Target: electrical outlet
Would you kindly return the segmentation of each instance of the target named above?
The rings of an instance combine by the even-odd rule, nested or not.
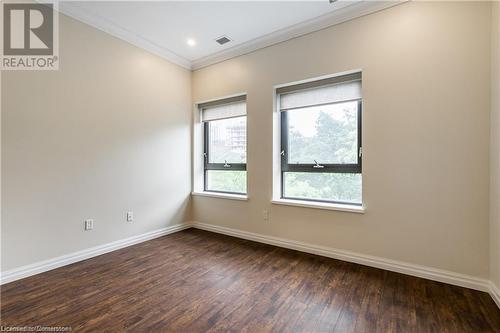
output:
[[[133,212],[129,212],[131,211],[127,212],[126,217],[126,221],[128,222],[132,222],[133,220]]]
[[[263,219],[264,221],[268,221],[269,219],[269,211],[267,210],[263,210]]]
[[[84,229],[87,231],[92,230],[94,225],[94,220],[92,219],[87,219],[86,221],[85,219]]]

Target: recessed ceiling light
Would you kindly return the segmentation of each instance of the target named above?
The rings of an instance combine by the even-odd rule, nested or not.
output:
[[[194,39],[190,38],[188,39],[187,40],[187,44],[192,47],[196,45],[196,41]]]

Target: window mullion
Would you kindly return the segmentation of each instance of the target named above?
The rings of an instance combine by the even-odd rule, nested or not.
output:
[[[211,170],[230,171],[246,171],[246,164],[244,163],[229,163],[231,167],[225,167],[225,163],[207,163],[206,168],[206,170]]]
[[[350,82],[346,76],[309,82],[304,84],[278,88],[276,91],[280,125],[280,178],[281,182],[280,197],[323,202],[335,202],[361,204],[362,142],[362,114],[361,73],[354,73],[356,84]],[[321,111],[330,117],[318,118],[321,122],[319,128],[327,134],[339,128],[343,131],[329,135],[310,135],[305,132],[310,126],[305,121],[313,121]],[[336,158],[337,152],[329,157],[324,155],[329,151],[328,140],[337,140],[335,146],[348,152],[339,151],[340,158]],[[292,133],[298,132],[296,141],[290,142],[290,126],[294,126]],[[349,164],[337,163],[321,163],[321,158],[325,162],[332,159],[336,161],[348,160]],[[315,118],[308,118],[307,112],[310,107],[312,111]],[[290,161],[290,144],[295,157]],[[286,101],[282,99],[285,93],[288,97]],[[291,163],[294,159],[303,163]],[[317,149],[322,149],[318,155]],[[312,162],[316,158],[319,162]],[[319,142],[313,140],[324,140]],[[330,84],[335,81],[335,85]]]
[[[358,143],[358,160],[357,158],[359,169],[359,173],[363,172],[362,171],[362,102],[360,99],[358,102],[357,118],[358,122],[357,121],[358,139],[357,137]]]
[[[221,162],[212,163],[210,159],[221,159],[216,150],[217,146],[210,146],[220,144],[219,141],[224,138],[221,134],[220,122],[234,121],[228,117],[227,119],[222,119],[208,120],[203,123],[203,129],[204,145],[203,149],[204,165],[204,191],[213,192],[237,194],[246,194],[246,181],[245,179],[244,190],[241,180],[241,173],[245,172],[246,179],[246,163],[232,163],[229,161],[226,163]],[[236,125],[223,125],[226,126],[235,126],[231,131],[235,131],[236,134],[230,133],[230,135],[239,135],[237,143],[241,143],[243,139],[246,141],[246,124],[242,124],[239,120]],[[245,129],[243,132],[239,126],[243,126]],[[229,182],[224,182],[226,175]],[[215,154],[211,157],[212,149]],[[234,171],[226,173],[221,171]],[[245,138],[240,138],[243,134]],[[237,182],[233,184],[233,179]],[[221,130],[228,131],[226,128]],[[234,117],[234,119],[241,117]],[[245,120],[246,123],[246,115]]]
[[[325,168],[314,168],[315,164],[288,164],[287,169],[283,172],[298,172],[321,173],[361,173],[361,166],[357,164],[334,164],[336,165],[328,164],[322,164]]]

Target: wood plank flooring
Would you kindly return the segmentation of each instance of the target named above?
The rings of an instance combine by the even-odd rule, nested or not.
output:
[[[480,292],[364,266],[298,252],[194,229],[190,229],[1,286],[1,321],[3,326],[70,326],[74,332],[351,332],[500,332],[500,311],[487,293]]]

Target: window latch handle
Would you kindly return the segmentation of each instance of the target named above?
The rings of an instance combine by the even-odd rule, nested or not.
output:
[[[225,160],[225,162],[223,166],[225,168],[231,168],[231,165],[227,163],[227,160]]]
[[[322,168],[320,169],[324,168],[324,165],[320,165],[315,159],[314,161],[316,164],[312,167],[315,168]]]
[[[285,156],[285,150],[282,150],[280,153],[281,156]]]

